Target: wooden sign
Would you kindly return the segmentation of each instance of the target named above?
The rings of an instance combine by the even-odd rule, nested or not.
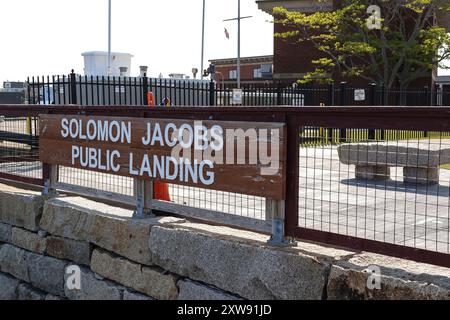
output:
[[[39,140],[40,160],[44,163],[77,168],[147,180],[155,180],[175,184],[257,196],[280,200],[285,199],[285,127],[283,123],[268,123],[213,121],[102,117],[93,116],[41,115]]]

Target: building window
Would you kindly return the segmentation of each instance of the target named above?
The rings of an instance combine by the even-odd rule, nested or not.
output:
[[[264,64],[262,65],[261,66],[261,77],[265,79],[270,79],[272,78],[273,70],[273,65],[269,64]]]
[[[231,80],[237,79],[237,70],[230,70],[229,75],[229,79],[233,79]]]
[[[262,75],[261,68],[257,68],[259,69],[254,69],[253,76],[255,79],[258,78],[262,78]]]

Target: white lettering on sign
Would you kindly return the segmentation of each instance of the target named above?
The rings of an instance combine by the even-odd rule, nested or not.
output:
[[[84,168],[97,169],[104,171],[120,172],[120,166],[117,162],[117,159],[120,158],[120,152],[116,150],[112,151],[86,147],[72,146],[71,162],[74,167],[77,164]]]
[[[89,120],[85,126],[82,120],[62,118],[61,123],[61,136],[64,138],[69,138],[85,141],[119,142],[123,144],[131,144],[131,122],[127,122],[123,121],[119,122],[118,121],[98,120],[99,121]]]
[[[122,120],[81,117],[74,117],[66,116],[60,119],[60,127],[54,132],[64,139],[74,140],[70,150],[70,162],[72,166],[112,173],[120,173],[139,178],[148,178],[176,183],[199,184],[210,186],[215,183],[215,179],[221,172],[216,170],[215,165],[258,165],[262,175],[280,175],[280,133],[279,129],[251,128],[243,129],[238,126],[224,130],[223,126],[216,124],[208,126],[201,121],[187,122],[172,120],[159,122],[152,120],[135,123],[128,118]],[[86,146],[86,142],[104,142],[99,144]],[[135,125],[139,126],[132,130]]]
[[[129,158],[129,173],[134,176],[154,178],[155,179],[161,179],[170,181],[191,182],[196,184],[201,183],[207,186],[214,184],[214,172],[208,171],[208,169],[212,170],[214,166],[212,162],[208,160],[204,160],[200,161],[195,158],[192,164],[189,159],[183,158],[177,159],[170,156],[160,156],[154,155],[151,159],[148,153],[144,155],[141,161],[136,160],[133,153],[130,153]]]
[[[215,125],[210,129],[207,128],[199,122],[195,122],[194,126],[188,124],[184,124],[177,128],[176,124],[170,123],[165,126],[164,133],[159,123],[154,124],[152,128],[152,123],[147,123],[146,134],[142,139],[142,144],[145,146],[157,146],[174,148],[178,144],[184,149],[191,149],[194,145],[194,150],[206,151],[209,147],[216,151],[223,149],[224,143],[224,139],[223,137],[224,131],[222,127]]]

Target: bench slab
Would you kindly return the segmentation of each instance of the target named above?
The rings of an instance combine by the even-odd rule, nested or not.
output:
[[[439,166],[450,163],[450,139],[430,139],[432,140],[408,141],[410,140],[385,142],[367,143],[343,144],[338,147],[338,152],[340,160],[343,164],[356,166],[355,173],[357,179],[378,180],[389,179],[390,173],[390,167],[403,167],[404,182],[409,183],[422,184],[426,185],[439,183]]]
[[[366,143],[344,144],[339,146],[338,150],[340,161],[347,165],[376,166],[405,167],[421,167],[426,168],[439,167],[440,165],[450,163],[450,139],[437,139],[433,140],[406,141],[397,141],[373,143]]]

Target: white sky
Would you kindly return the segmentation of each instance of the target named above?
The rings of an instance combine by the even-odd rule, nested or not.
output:
[[[83,60],[81,53],[87,51],[107,51],[107,0],[0,0],[0,81],[8,80],[12,81],[23,80],[28,76],[39,75],[68,74],[73,67],[77,73],[83,73]],[[118,52],[129,52],[133,55],[131,75],[139,74],[139,65],[148,65],[150,76],[158,76],[161,71],[165,75],[173,72],[190,74],[193,67],[200,69],[201,53],[201,32],[202,0],[112,0],[113,20],[113,31],[112,50]],[[222,20],[237,17],[237,0],[206,0],[207,5],[206,24],[205,69],[209,59],[233,57],[237,55],[237,22],[224,22]],[[253,19],[242,20],[242,56],[273,54],[273,25],[269,22],[271,17],[258,9],[255,0],[241,0],[241,16],[254,15]],[[232,38],[227,41],[224,31],[226,26]]]
[[[83,59],[80,54],[86,51],[107,51],[107,0],[1,0],[0,5],[0,82],[7,81],[25,80],[27,76],[67,74],[73,67],[77,73],[83,73]],[[138,65],[149,65],[149,76],[158,76],[161,71],[165,75],[173,72],[190,74],[193,67],[200,68],[202,0],[113,0],[113,35],[112,50],[119,52],[128,52],[133,54],[131,75],[138,75]],[[236,22],[223,22],[223,19],[237,17],[237,0],[206,0],[207,4],[205,66],[206,68],[208,59],[234,57],[237,53]],[[255,0],[242,0],[242,16],[253,15],[252,19],[242,21],[242,56],[273,54],[273,27],[270,21],[271,17],[258,9]],[[231,39],[227,40],[224,34],[224,26],[230,31]]]

